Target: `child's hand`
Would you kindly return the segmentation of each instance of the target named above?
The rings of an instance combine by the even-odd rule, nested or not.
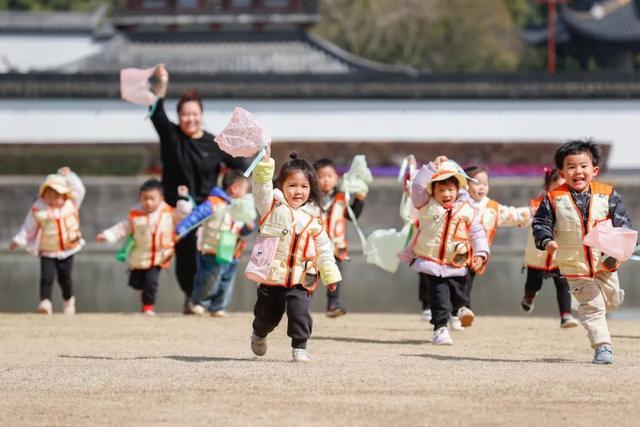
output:
[[[335,283],[328,285],[327,287],[330,292],[335,292],[337,288],[337,284]]]
[[[545,249],[548,254],[554,254],[558,248],[558,243],[552,240],[545,245]]]
[[[472,266],[471,264],[472,269],[476,271],[481,269],[485,259],[484,257],[477,255],[473,257],[472,262]]]
[[[188,187],[184,185],[179,185],[177,189],[178,196],[186,198],[188,197],[189,193]]]
[[[255,228],[255,224],[253,223],[246,223],[245,226],[248,231],[253,231]]]
[[[167,82],[169,78],[169,74],[164,64],[160,64],[156,67],[155,74],[156,78],[160,81]]]
[[[14,241],[12,241],[9,246],[9,250],[11,251],[15,251],[20,246]]]
[[[106,242],[107,240],[106,236],[102,233],[101,233],[96,236],[96,242],[101,243]]]
[[[356,198],[361,201],[365,199],[368,193],[366,192],[362,192],[364,193],[360,193],[356,194]]]
[[[448,158],[445,156],[440,155],[442,156],[437,156],[435,160],[433,162],[436,169],[440,167],[440,166],[443,162],[448,161]]]
[[[71,173],[71,169],[69,167],[65,166],[63,167],[61,167],[58,172],[59,174],[66,177],[67,176]]]

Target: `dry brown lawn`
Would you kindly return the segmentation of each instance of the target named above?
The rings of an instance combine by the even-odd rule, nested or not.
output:
[[[239,313],[224,319],[198,318],[175,315],[146,318],[136,314],[81,314],[71,318],[0,314],[0,425],[210,425],[214,426],[279,425],[564,425],[640,425],[640,321],[610,321],[617,361],[612,366],[591,365],[592,354],[584,329],[561,330],[556,319],[529,317],[479,317],[473,327],[454,335],[454,347],[436,347],[430,344],[431,330],[417,315],[352,314],[334,321],[316,313],[313,337],[309,344],[311,364],[292,364],[285,322],[269,337],[269,353],[263,358],[254,357],[250,350],[251,314]]]

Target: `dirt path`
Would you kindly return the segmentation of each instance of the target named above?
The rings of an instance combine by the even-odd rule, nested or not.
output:
[[[198,318],[168,315],[152,319],[134,315],[79,315],[74,318],[0,314],[0,424],[5,425],[272,425],[564,425],[637,425],[640,414],[640,321],[611,321],[617,363],[611,366],[595,366],[590,363],[592,355],[583,329],[561,330],[555,319],[524,317],[480,317],[471,329],[454,334],[455,346],[443,348],[430,345],[431,330],[415,315],[350,315],[334,321],[315,314],[314,336],[308,347],[313,361],[307,365],[293,364],[283,324],[269,338],[269,353],[257,360],[249,350],[250,314],[234,314],[225,319]]]

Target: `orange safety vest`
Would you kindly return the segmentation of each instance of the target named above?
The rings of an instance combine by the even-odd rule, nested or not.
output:
[[[477,211],[473,206],[465,202],[457,204],[451,209],[447,210],[432,198],[427,204],[419,210],[419,233],[413,250],[416,256],[431,261],[456,268],[466,267],[470,262],[472,255],[470,240],[471,235],[470,228]]]
[[[158,220],[154,228],[149,225],[149,214],[135,208],[130,210],[129,215],[129,221],[131,230],[135,243],[129,258],[129,264],[132,269],[149,269],[155,266],[159,266],[163,268],[168,267],[172,256],[175,239],[175,227],[173,217],[173,208],[164,202],[161,207]]]
[[[59,210],[51,208],[45,209],[35,209],[31,211],[40,228],[40,236],[39,249],[40,253],[47,252],[54,252],[70,250],[80,245],[81,237],[79,215],[77,208],[71,200],[67,199]]]
[[[556,252],[557,259],[560,270],[567,278],[592,278],[599,272],[608,270],[599,262],[603,256],[601,252],[583,244],[584,236],[592,230],[599,222],[607,220],[609,213],[609,199],[613,190],[611,186],[604,184],[592,182],[590,186],[591,193],[589,209],[589,219],[585,222],[580,210],[576,205],[570,193],[569,187],[565,184],[557,188],[549,193],[549,198],[556,217],[554,232],[558,248]]]
[[[346,217],[347,207],[346,196],[344,192],[338,192],[334,197],[330,207],[328,208],[325,221],[326,225],[327,233],[332,243],[334,251],[334,256],[338,259],[343,261],[348,258],[348,243],[346,237]]]

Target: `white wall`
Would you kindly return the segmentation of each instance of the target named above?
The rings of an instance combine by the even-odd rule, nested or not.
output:
[[[1,34],[0,39],[0,73],[11,71],[27,72],[33,70],[44,70],[59,67],[78,60],[100,51],[100,45],[92,41],[91,35],[57,35],[53,34],[43,35],[23,35]]]
[[[396,101],[383,100],[343,101],[338,100],[316,101],[293,100],[289,101],[226,100],[207,102],[205,106],[205,128],[214,133],[224,128],[234,106],[239,105],[254,113],[271,132],[275,141],[295,140],[324,141],[366,141],[379,142],[394,141],[483,142],[561,142],[567,139],[590,137],[613,145],[609,166],[613,168],[640,168],[640,147],[637,142],[640,131],[640,101],[601,100],[539,101]],[[96,142],[149,142],[157,139],[151,123],[145,120],[146,109],[118,100],[0,100],[0,143],[62,142],[71,143]],[[174,121],[175,100],[168,100],[167,111]]]

